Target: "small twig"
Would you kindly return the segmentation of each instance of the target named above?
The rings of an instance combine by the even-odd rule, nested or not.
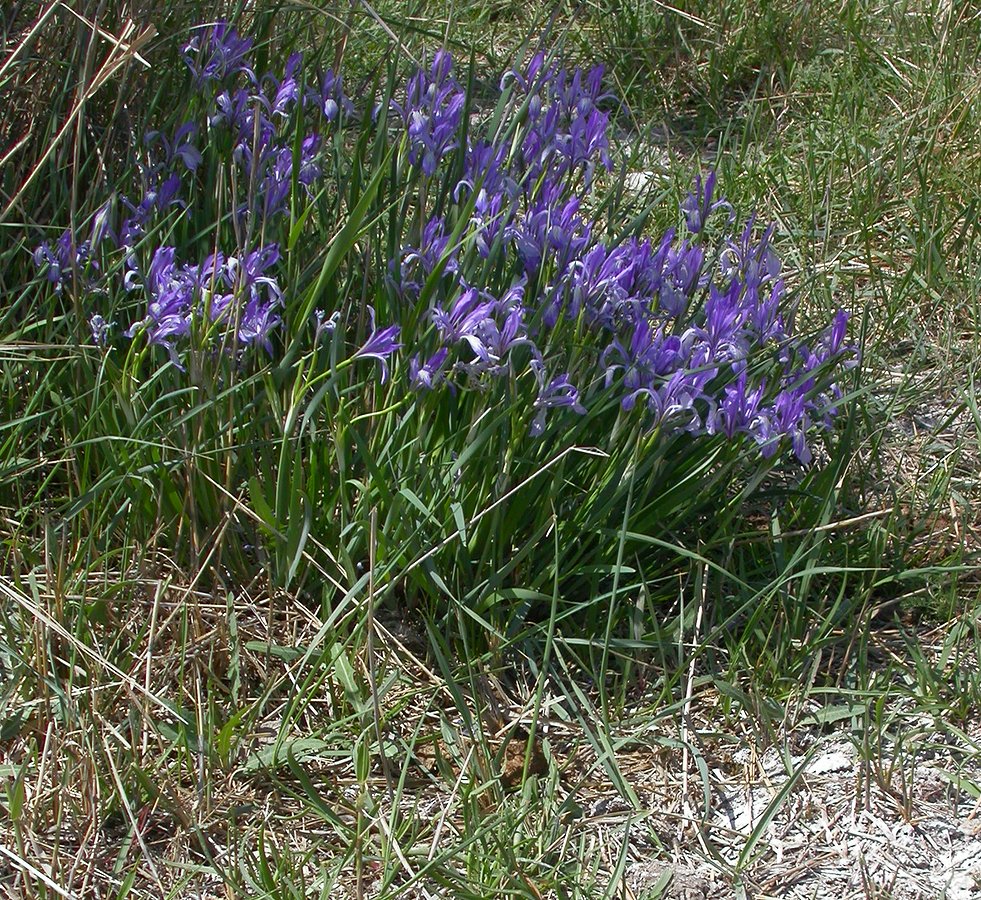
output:
[[[374,635],[375,576],[377,537],[377,508],[372,507],[370,518],[369,569],[369,582],[367,604],[367,635],[366,650],[368,658],[369,687],[372,699],[373,722],[379,757],[385,778],[390,802],[394,802],[394,792],[392,776],[383,744],[382,735],[382,719],[377,677]]]
[[[868,512],[849,518],[813,527],[782,532],[776,535],[765,533],[750,535],[737,539],[733,544],[738,545],[762,541],[771,542],[793,537],[800,537],[823,532],[846,529],[872,519],[886,517],[895,511],[891,508]]]
[[[707,567],[703,568],[701,589],[699,594],[691,646],[692,650],[687,668],[684,701],[681,713],[681,736],[683,751],[682,775],[683,779],[682,798],[684,813],[694,818],[694,810],[690,809],[688,792],[689,786],[689,768],[690,758],[689,736],[691,712],[691,703],[693,696],[697,646],[707,594]],[[682,627],[681,647],[684,652],[684,631]]]

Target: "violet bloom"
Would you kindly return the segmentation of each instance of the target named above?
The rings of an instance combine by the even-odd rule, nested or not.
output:
[[[504,317],[501,324],[493,317],[488,317],[479,322],[468,342],[474,354],[474,360],[469,363],[461,364],[461,368],[476,377],[483,374],[498,375],[506,371],[508,366],[507,360],[512,350],[519,346],[525,346],[529,348],[533,359],[540,359],[541,355],[533,341],[528,337],[524,320],[525,310],[519,303],[508,308],[503,300],[498,306],[497,314]]]
[[[409,363],[409,379],[412,389],[420,389],[433,390],[443,379],[445,374],[443,370],[449,354],[448,348],[442,346],[424,363],[420,362],[420,355],[413,356]]]
[[[280,260],[278,245],[270,244],[226,259],[220,254],[210,255],[200,267],[187,267],[196,278],[201,299],[200,308],[202,312],[209,314],[212,321],[223,323],[236,328],[235,336],[238,346],[245,347],[257,344],[272,354],[271,333],[282,321],[277,312],[282,305],[282,290],[274,276],[268,272]]]
[[[330,338],[336,330],[337,326],[340,322],[340,312],[336,311],[327,317],[325,311],[321,309],[315,309],[313,314],[315,327],[314,336],[314,344],[317,345],[325,338]]]
[[[379,361],[381,368],[381,383],[386,382],[388,375],[388,358],[403,345],[398,342],[400,331],[398,324],[379,329],[376,326],[375,312],[373,307],[368,307],[372,329],[364,345],[355,352],[352,359],[370,358]]]
[[[708,433],[723,432],[731,441],[737,433],[752,433],[761,423],[761,413],[763,396],[767,385],[764,379],[754,390],[749,390],[747,374],[745,370],[740,373],[735,381],[725,386],[723,398],[715,412],[706,423]]]
[[[773,250],[771,241],[775,228],[774,224],[769,225],[758,240],[754,239],[756,216],[754,212],[748,219],[738,240],[729,238],[720,256],[720,270],[725,277],[741,276],[748,285],[758,286],[778,278],[782,267],[779,258]]]
[[[162,147],[164,155],[163,165],[170,167],[175,161],[180,160],[188,171],[196,171],[202,160],[202,155],[193,143],[193,139],[197,132],[197,125],[191,121],[186,121],[178,127],[172,139],[161,132],[155,131],[150,131],[145,134],[144,141],[149,148],[158,143]]]
[[[527,97],[526,104],[527,115],[523,123],[520,147],[526,188],[530,190],[544,172],[557,179],[580,169],[585,170],[587,187],[597,162],[609,169],[611,165],[608,153],[608,115],[597,108],[597,104],[608,95],[601,94],[602,68],[597,66],[584,77],[580,68],[571,73],[554,66],[544,67],[544,57],[538,55],[532,60],[527,73],[511,72],[501,83],[513,79]]]
[[[786,340],[787,334],[780,310],[784,297],[784,282],[778,278],[761,297],[759,289],[752,289],[747,286],[743,300],[746,323],[756,342],[761,345],[769,341],[780,343]]]
[[[641,255],[638,251],[639,245],[635,238],[609,250],[599,241],[571,266],[566,278],[569,295],[569,316],[575,319],[583,310],[588,320],[611,330],[623,321],[633,321],[643,316],[645,302],[632,294],[636,278],[636,265]]]
[[[270,356],[274,352],[270,337],[272,332],[282,321],[276,311],[279,304],[278,296],[271,299],[264,298],[257,294],[253,294],[243,308],[238,326],[237,339],[240,346],[246,347],[252,344],[256,344],[262,347]]]
[[[845,309],[839,309],[836,313],[824,340],[824,348],[826,353],[829,358],[838,354],[845,348],[844,341],[847,331],[847,325],[851,315]]]
[[[704,252],[701,247],[692,245],[684,239],[679,246],[669,248],[665,257],[659,296],[659,304],[666,314],[674,318],[680,318],[686,310],[691,299],[698,288],[706,286],[707,278],[702,271]]]
[[[579,214],[581,198],[573,197],[563,201],[559,185],[550,185],[548,190],[536,197],[523,218],[507,229],[506,236],[513,241],[528,277],[534,277],[546,261],[546,255],[551,256],[555,263],[556,276],[561,277],[574,259],[578,258],[591,243],[591,231],[589,226]]]
[[[564,175],[568,167],[568,159],[562,166],[562,158],[557,159],[558,165],[552,166],[559,154],[559,144],[562,131],[561,110],[557,104],[550,104],[536,114],[532,113],[525,124],[520,148],[523,174],[523,181],[526,191],[530,191],[546,171],[557,181]]]
[[[609,155],[609,140],[607,134],[609,118],[607,114],[593,108],[587,115],[578,115],[570,124],[567,132],[557,136],[556,143],[559,151],[566,160],[568,168],[574,170],[580,168],[585,170],[587,185],[590,181],[597,161],[608,171],[613,167]]]
[[[681,208],[685,215],[687,227],[690,233],[697,234],[701,232],[709,216],[716,211],[722,209],[729,210],[729,223],[734,220],[734,212],[731,205],[723,197],[713,201],[716,172],[712,169],[703,183],[701,173],[697,173],[693,192],[689,193],[681,204]]]
[[[569,409],[578,414],[585,414],[586,410],[580,401],[579,391],[571,382],[567,373],[557,376],[546,383],[543,363],[533,359],[532,368],[539,386],[538,395],[533,405],[535,415],[529,429],[529,436],[533,438],[539,437],[545,430],[547,409]]]
[[[806,401],[801,391],[795,389],[782,391],[778,394],[768,414],[758,418],[754,435],[761,446],[761,454],[768,459],[776,453],[780,439],[784,437],[789,439],[795,456],[806,467],[813,457],[806,441],[806,432],[810,423]]]
[[[258,198],[261,202],[262,215],[267,219],[288,214],[293,180],[294,158],[293,150],[288,147],[281,147],[272,151],[265,157],[266,171],[258,190]],[[318,135],[310,134],[301,143],[297,181],[305,190],[308,196],[312,196],[312,187],[322,174],[319,159],[320,139]]]
[[[239,73],[245,73],[252,82],[256,81],[250,58],[253,42],[251,38],[242,38],[234,28],[225,21],[219,21],[208,29],[206,33],[195,35],[184,48],[182,56],[193,76],[196,87],[204,88],[214,81],[223,82]]]
[[[33,252],[32,257],[34,264],[39,270],[44,269],[48,281],[53,285],[56,292],[60,294],[64,285],[71,282],[75,274],[87,265],[91,265],[93,269],[98,269],[98,263],[90,260],[91,246],[88,240],[76,245],[73,235],[70,230],[65,230],[52,247],[49,242],[41,243]]]
[[[146,277],[145,288],[148,295],[147,317],[133,325],[126,333],[130,338],[142,329],[146,331],[148,344],[164,346],[177,368],[182,368],[176,353],[174,341],[190,334],[192,305],[196,282],[195,276],[184,268],[175,265],[175,247],[160,247],[155,251]]]
[[[409,145],[409,159],[412,164],[420,167],[426,176],[433,176],[442,157],[459,145],[457,140],[465,99],[465,92],[452,76],[453,62],[449,53],[442,49],[437,52],[428,74],[420,69],[408,84],[404,104],[392,103],[392,108],[402,117],[407,133]]]
[[[407,245],[402,248],[402,257],[398,267],[399,275],[399,282],[396,288],[403,297],[415,298],[419,296],[428,277],[434,272],[441,261],[445,260],[443,271],[447,273],[457,272],[458,266],[456,247],[447,255],[450,237],[442,217],[434,216],[424,225],[418,248]],[[390,268],[395,269],[394,262]]]
[[[712,373],[701,371],[678,370],[670,376],[651,398],[650,406],[655,413],[658,424],[666,425],[673,430],[682,430],[696,435],[702,428],[702,422],[695,405],[696,400],[705,397],[705,389]]]
[[[514,67],[502,76],[499,87],[503,93],[509,83],[514,82],[521,92],[528,94],[532,93],[537,87],[539,83],[539,75],[544,74],[547,78],[552,69],[544,70],[545,56],[544,52],[538,52],[532,56],[525,71]]]
[[[264,103],[254,101],[252,94],[243,88],[239,88],[231,92],[223,91],[214,98],[208,120],[209,127],[213,129],[227,127],[237,136],[240,142],[252,142],[255,131],[256,106],[264,106]],[[272,123],[263,115],[259,130],[261,134],[271,133],[273,129]]]
[[[707,366],[723,362],[736,363],[746,359],[750,351],[750,335],[744,324],[746,311],[741,303],[741,284],[734,280],[726,291],[720,291],[714,284],[710,286],[708,298],[705,303],[705,320],[703,325],[693,327],[688,331],[698,342],[692,356],[692,363],[697,366]]]
[[[102,315],[95,313],[89,319],[89,325],[93,341],[98,346],[105,346],[111,326]]]
[[[639,391],[649,392],[658,380],[667,377],[688,363],[691,353],[691,342],[676,335],[665,335],[662,327],[654,329],[649,321],[642,319],[635,323],[630,342],[625,348],[618,338],[602,353],[600,363],[604,370],[605,382],[609,387],[618,372],[623,372],[623,388],[626,393],[622,401],[623,409],[632,408]]]
[[[320,110],[325,120],[330,123],[336,122],[340,115],[351,116],[354,112],[354,106],[343,91],[342,82],[342,76],[329,69],[319,79],[319,91],[311,91],[310,96]]]
[[[288,57],[284,71],[283,78],[279,79],[271,72],[264,75],[262,79],[264,90],[269,89],[272,96],[272,100],[267,100],[266,104],[271,115],[286,117],[292,108],[300,98],[302,85],[297,78],[297,72],[302,64],[302,54],[297,52]]]
[[[158,174],[152,171],[144,173],[144,192],[138,204],[134,205],[132,201],[125,197],[121,198],[124,206],[130,213],[121,222],[118,231],[114,236],[117,247],[132,251],[145,232],[146,227],[154,215],[162,212],[172,205],[183,206],[184,203],[180,196],[181,178],[175,171],[160,181]]]
[[[487,352],[482,342],[482,331],[497,309],[497,301],[483,296],[476,287],[468,287],[452,302],[449,312],[439,308],[432,309],[432,318],[443,341],[451,345],[461,341],[467,343],[479,358],[485,357]]]
[[[479,213],[484,212],[491,197],[504,193],[514,197],[518,187],[505,170],[507,146],[496,146],[484,140],[480,140],[468,146],[465,155],[463,176],[454,190],[454,198],[458,203],[463,196],[478,192],[478,196],[475,202],[475,210]]]
[[[514,217],[514,201],[505,194],[498,194],[479,199],[470,221],[471,231],[478,253],[482,259],[487,259],[498,237],[507,234],[507,230]]]

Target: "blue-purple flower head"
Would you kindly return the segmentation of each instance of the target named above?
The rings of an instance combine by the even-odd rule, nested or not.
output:
[[[393,273],[398,269],[398,283],[395,288],[403,298],[415,298],[419,296],[426,281],[442,262],[444,274],[452,274],[458,270],[457,248],[450,248],[450,234],[442,217],[434,216],[425,224],[417,246],[407,245],[402,249],[400,261],[396,267],[394,261],[390,267]]]
[[[520,138],[520,146],[523,169],[521,175],[528,189],[543,175],[560,180],[569,172],[584,171],[587,189],[590,185],[594,168],[598,163],[608,170],[611,166],[608,135],[609,115],[598,108],[598,104],[609,96],[602,93],[603,67],[595,67],[586,75],[578,68],[571,72],[553,64],[547,64],[543,54],[533,56],[525,71],[513,70],[502,79],[502,89],[512,82],[524,96],[523,107],[526,111]]]
[[[437,52],[428,72],[421,69],[413,76],[408,85],[404,102],[400,104],[393,102],[392,107],[402,118],[407,134],[409,159],[412,164],[420,167],[425,175],[432,176],[442,158],[458,146],[458,137],[465,100],[465,92],[452,75],[453,61],[448,51],[442,49]]]
[[[418,354],[412,357],[409,363],[409,381],[412,388],[417,389],[434,390],[446,377],[445,367],[449,354],[449,348],[441,347],[424,362]]]
[[[579,391],[570,380],[568,373],[561,374],[547,381],[543,364],[538,360],[532,360],[532,369],[538,383],[538,395],[533,405],[535,414],[529,429],[529,437],[538,437],[544,432],[548,410],[567,409],[579,415],[585,414],[586,410],[580,401]]]
[[[381,371],[381,383],[386,382],[388,375],[388,360],[402,346],[398,339],[400,334],[400,326],[393,325],[382,328],[377,328],[374,307],[368,307],[371,325],[371,331],[366,341],[354,354],[352,358],[357,359],[367,358],[374,359],[380,363]]]
[[[192,37],[183,50],[183,57],[194,78],[195,85],[202,89],[213,82],[224,83],[240,73],[246,74],[252,82],[256,80],[250,57],[253,44],[252,38],[243,38],[228,22],[220,21]]]
[[[106,321],[104,317],[99,313],[95,313],[89,317],[89,326],[93,341],[96,345],[101,347],[106,345],[111,327],[111,323]]]
[[[730,225],[734,219],[735,215],[731,205],[723,198],[713,199],[716,177],[716,172],[712,169],[703,182],[701,173],[697,173],[693,191],[686,196],[681,205],[682,210],[685,215],[686,225],[690,233],[697,234],[702,231],[709,216],[720,210],[728,210]]]
[[[150,130],[144,135],[144,143],[149,147],[160,145],[163,151],[163,165],[169,169],[179,160],[187,170],[192,172],[196,171],[202,161],[202,154],[193,143],[198,130],[195,121],[186,121],[177,128],[173,136],[169,137],[162,132]]]
[[[147,314],[143,320],[133,324],[127,332],[127,337],[133,337],[142,330],[146,332],[147,342],[151,345],[158,345],[166,348],[175,364],[181,366],[176,352],[175,341],[189,335],[191,328],[191,313],[195,296],[196,280],[193,273],[175,263],[176,248],[163,245],[155,251],[148,268],[144,284],[148,299]]]
[[[350,116],[354,114],[354,106],[343,90],[342,75],[334,73],[332,69],[328,69],[319,79],[318,90],[310,95],[314,99],[325,120],[331,123],[335,122],[342,116]]]
[[[56,292],[60,293],[64,285],[72,282],[76,275],[89,266],[97,270],[99,264],[91,258],[91,244],[88,240],[77,244],[71,230],[65,230],[52,246],[49,242],[44,242],[34,249],[32,256],[34,264],[39,270],[43,270],[49,283],[53,285]]]
[[[202,264],[177,264],[175,247],[160,247],[155,251],[143,282],[148,299],[147,315],[127,331],[129,338],[144,331],[148,344],[165,347],[176,366],[181,367],[177,351],[178,342],[190,336],[195,320],[221,326],[216,333],[225,349],[236,347],[241,350],[255,343],[272,353],[271,332],[282,322],[277,311],[282,304],[282,292],[276,280],[268,271],[279,260],[278,248],[273,244],[227,257],[220,253],[209,255]],[[130,285],[135,287],[140,280],[137,272],[131,272]]]

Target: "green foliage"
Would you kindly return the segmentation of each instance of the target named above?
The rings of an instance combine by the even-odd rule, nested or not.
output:
[[[106,841],[106,896],[182,896],[216,879],[241,896],[331,896],[343,886],[397,897],[418,888],[461,896],[614,896],[626,856],[597,854],[591,788],[599,782],[627,806],[623,828],[658,846],[632,753],[668,754],[687,784],[702,840],[713,805],[713,758],[736,740],[784,749],[794,728],[838,729],[859,747],[866,779],[909,808],[920,753],[963,739],[979,697],[976,559],[981,232],[978,227],[981,19],[969,4],[925,3],[636,3],[608,4],[466,4],[435,21],[399,1],[374,7],[389,32],[359,6],[214,8],[197,2],[126,9],[158,33],[134,47],[151,69],[58,4],[23,4],[5,14],[0,87],[13,112],[0,126],[0,663],[3,835],[15,891],[58,894],[17,860],[72,890],[85,886],[75,864],[84,834]],[[712,163],[736,208],[776,222],[775,244],[802,320],[820,322],[841,305],[862,321],[863,375],[819,465],[800,478],[721,442],[691,452],[685,435],[665,441],[608,401],[530,441],[526,434],[531,378],[507,385],[523,407],[469,395],[429,397],[405,391],[405,357],[382,385],[375,360],[350,360],[369,332],[368,316],[353,313],[326,343],[314,344],[313,309],[374,305],[380,324],[393,320],[383,280],[419,191],[382,125],[366,117],[335,138],[330,181],[311,203],[294,184],[283,232],[286,314],[272,359],[257,351],[244,366],[201,350],[181,373],[161,349],[119,334],[146,312],[142,298],[117,289],[93,298],[73,284],[55,296],[30,263],[37,237],[85,227],[108,193],[132,190],[138,136],[151,127],[174,131],[188,83],[178,56],[189,25],[228,13],[253,35],[266,61],[303,48],[310,69],[345,58],[351,93],[382,96],[424,51],[445,42],[472,65],[472,92],[483,104],[513,51],[563,36],[568,55],[607,61],[627,103],[619,127],[626,170],[651,174],[641,197],[609,178],[594,210],[605,224],[635,220],[653,233],[671,225],[699,158]],[[234,229],[225,200],[231,175],[217,148],[194,183],[194,222],[174,211],[145,237],[200,259]],[[500,729],[542,737],[547,766],[512,790],[503,788]],[[489,719],[483,684],[495,675],[516,699],[504,727]],[[82,18],[120,36],[124,10],[116,3],[74,3]],[[86,319],[97,308],[117,326],[108,350],[92,345]],[[772,858],[758,829],[738,858],[749,869]],[[968,762],[940,773],[953,790],[978,792]],[[919,618],[947,620],[936,647],[916,626]],[[87,96],[105,63],[130,59]],[[118,278],[123,260],[107,257],[103,275]],[[678,826],[687,853],[704,846]]]

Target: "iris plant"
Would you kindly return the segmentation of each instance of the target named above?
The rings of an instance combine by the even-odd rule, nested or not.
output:
[[[378,323],[369,307],[370,330],[347,356],[378,361],[380,382],[396,372],[403,341],[409,348],[403,388],[424,395],[507,384],[507,397],[524,396],[526,429],[533,438],[561,428],[612,392],[624,416],[639,416],[649,429],[747,441],[768,458],[787,445],[802,464],[812,460],[808,434],[831,424],[842,396],[834,374],[856,357],[846,340],[847,315],[843,312],[810,343],[793,334],[785,314],[786,294],[771,228],[759,230],[753,217],[735,234],[735,210],[717,191],[716,172],[700,173],[681,205],[684,230],[605,241],[590,214],[600,173],[611,169],[609,124],[614,99],[603,91],[603,69],[567,71],[540,54],[502,78],[507,121],[491,130],[464,120],[466,97],[447,51],[441,50],[405,84],[382,137],[404,153],[407,165],[397,167],[416,210],[395,225],[399,249],[379,284],[391,322]],[[257,73],[251,59],[252,42],[223,23],[196,32],[183,53],[205,111],[200,122],[187,121],[172,134],[151,131],[146,140],[151,161],[141,169],[141,197],[119,199],[122,218],[113,229],[110,204],[96,214],[90,239],[77,241],[71,233],[36,249],[33,259],[56,289],[101,271],[94,250],[122,253],[126,287],[142,293],[146,313],[125,333],[164,348],[178,366],[183,347],[199,333],[241,351],[255,344],[271,355],[285,305],[278,244],[262,236],[290,221],[298,184],[309,203],[324,182],[326,137],[355,117],[338,73],[306,74],[300,55],[289,56],[281,72]],[[176,246],[148,248],[150,235],[164,216],[189,214],[195,174],[222,141],[247,195],[237,206],[234,242],[225,237],[202,262],[182,261]],[[317,311],[316,339],[357,318],[357,308]],[[91,319],[95,341],[106,340],[106,321],[97,312]],[[717,249],[709,247],[710,219],[724,231]],[[441,178],[442,191],[410,190]]]

